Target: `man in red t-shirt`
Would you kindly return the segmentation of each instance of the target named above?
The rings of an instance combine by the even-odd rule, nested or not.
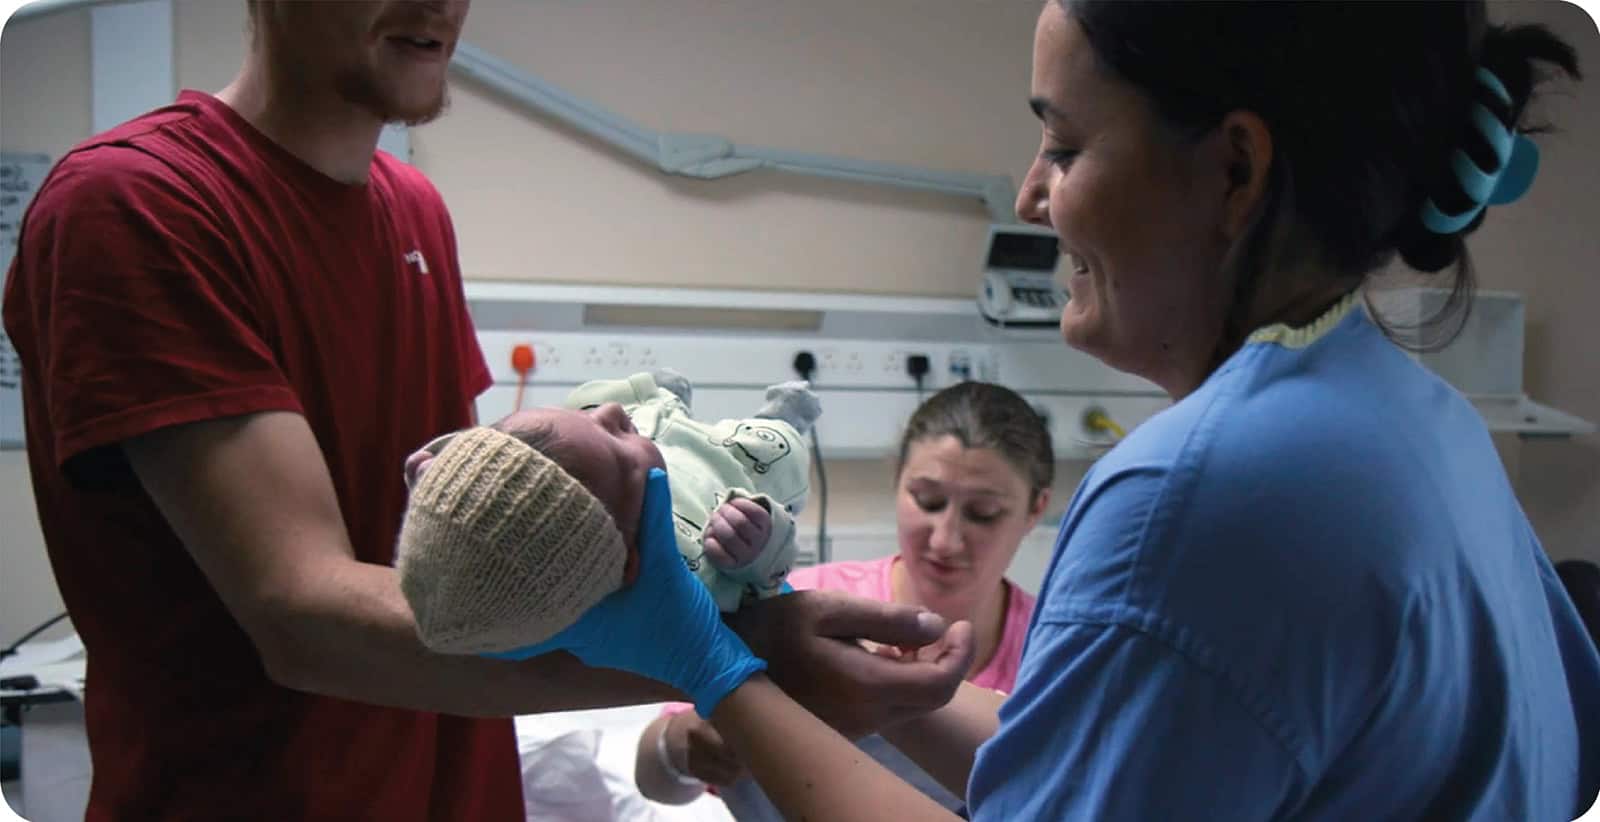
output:
[[[384,122],[425,122],[442,110],[447,66],[468,7],[460,2],[313,3],[251,2],[252,46],[238,77],[215,97],[197,92],[83,143],[60,160],[30,207],[5,295],[4,322],[21,356],[30,466],[50,563],[87,653],[86,714],[94,773],[88,819],[522,819],[524,812],[510,715],[677,698],[664,686],[553,654],[520,663],[431,655],[421,647],[391,564],[405,500],[402,460],[423,441],[473,423],[472,399],[491,383],[465,307],[453,228],[439,195],[418,171],[374,150]],[[943,632],[910,610],[863,601],[793,596],[743,615],[738,628],[785,688],[851,733],[944,703],[960,680],[958,667],[898,666],[830,637],[868,636],[886,643],[930,642]]]

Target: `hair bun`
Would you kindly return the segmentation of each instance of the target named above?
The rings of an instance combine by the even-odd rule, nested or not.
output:
[[[1424,226],[1419,216],[1413,215],[1406,220],[1395,240],[1395,248],[1406,265],[1420,272],[1431,273],[1442,271],[1460,260],[1465,249],[1463,236],[1472,231],[1483,221],[1482,213],[1476,219],[1461,231],[1453,234],[1443,235],[1434,232]]]

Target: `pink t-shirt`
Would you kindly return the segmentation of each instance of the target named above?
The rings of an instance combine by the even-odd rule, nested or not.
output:
[[[900,560],[897,554],[882,559],[858,562],[838,562],[798,569],[789,575],[788,580],[796,590],[838,590],[885,602],[892,601],[891,570]],[[1035,601],[1034,597],[1007,579],[1008,597],[1000,642],[988,664],[970,680],[974,685],[1008,693],[1013,689],[1021,660],[1024,641]]]
[[[841,591],[885,602],[892,601],[891,573],[900,556],[892,555],[878,560],[850,562],[838,562],[798,569],[792,572],[787,579],[796,590],[820,590]],[[1008,693],[1013,689],[1021,660],[1024,642],[1035,598],[1007,579],[1008,598],[1000,642],[988,664],[977,674],[969,679],[974,685]],[[663,710],[663,714],[676,714],[693,708],[689,703],[672,703]]]

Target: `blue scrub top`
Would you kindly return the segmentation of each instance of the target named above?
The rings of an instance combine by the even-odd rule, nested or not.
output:
[[[1138,428],[1090,470],[1069,507],[1032,622],[1016,689],[1002,708],[1000,732],[980,750],[967,792],[974,820],[1066,819],[1571,820],[1590,807],[1600,786],[1600,658],[1520,508],[1482,421],[1468,401],[1395,347],[1349,298],[1309,328],[1264,328],[1192,394]]]

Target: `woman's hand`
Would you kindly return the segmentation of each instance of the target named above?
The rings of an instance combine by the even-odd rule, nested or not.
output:
[[[664,729],[666,751],[673,767],[679,771],[709,784],[725,788],[745,775],[745,769],[736,755],[712,725],[691,712],[685,712],[670,716]]]
[[[650,800],[671,805],[682,805],[693,801],[705,793],[707,785],[730,786],[746,774],[743,764],[714,727],[691,712],[658,715],[641,733],[636,750],[634,779],[641,793]]]
[[[717,508],[710,517],[704,542],[705,553],[710,562],[720,570],[727,571],[746,566],[757,558],[766,544],[772,529],[772,516],[761,504],[749,498],[735,497]]]

